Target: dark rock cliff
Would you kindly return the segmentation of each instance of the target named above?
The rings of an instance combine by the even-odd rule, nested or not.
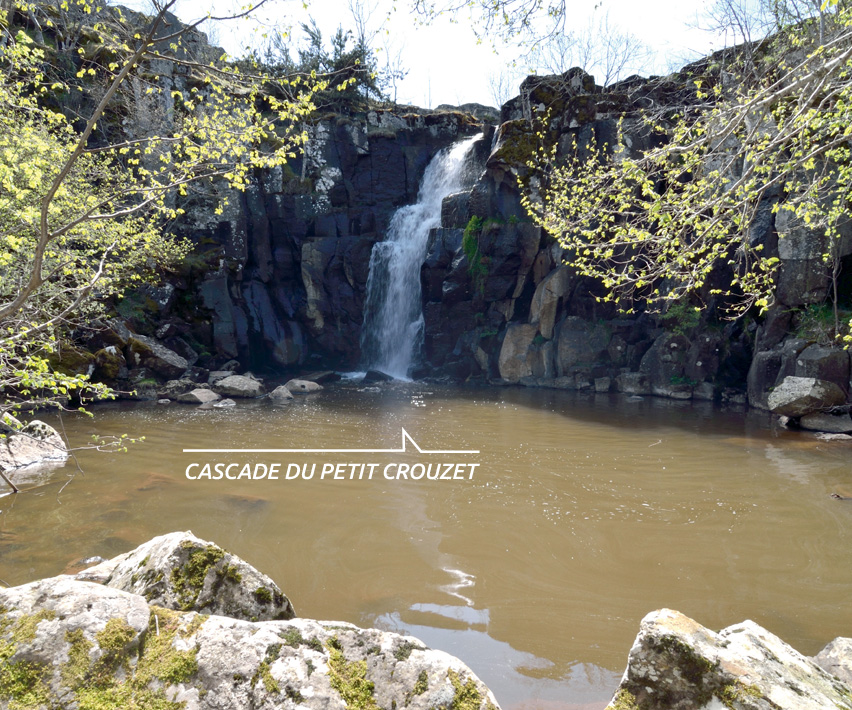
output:
[[[576,68],[561,76],[528,78],[499,112],[499,127],[483,127],[479,120],[495,120],[496,112],[469,105],[470,111],[376,110],[354,116],[328,116],[307,126],[309,138],[303,154],[283,167],[258,172],[245,193],[232,193],[224,213],[216,215],[212,200],[197,195],[186,203],[187,216],[173,228],[193,242],[195,250],[166,285],[130,293],[116,306],[122,322],[78,339],[86,347],[67,356],[63,365],[131,389],[141,381],[173,379],[180,370],[196,381],[233,359],[243,367],[275,373],[318,368],[355,369],[360,363],[359,343],[372,245],[385,237],[389,219],[399,206],[414,203],[425,168],[438,151],[482,130],[485,134],[470,159],[478,178],[471,189],[449,196],[443,203],[441,227],[433,230],[421,276],[425,330],[421,362],[413,374],[560,388],[735,401],[766,409],[769,392],[790,375],[832,381],[849,394],[849,352],[830,347],[814,316],[827,300],[831,278],[822,259],[824,237],[772,208],[780,195],[766,195],[750,237],[782,260],[774,306],[764,318],[750,314],[734,322],[722,320],[710,290],[701,298],[708,307],[700,316],[683,303],[662,314],[638,312],[626,318],[600,299],[600,285],[576,274],[559,243],[531,222],[521,203],[521,184],[535,192],[537,179],[526,164],[539,145],[542,125],[560,155],[575,144],[590,152],[615,143],[620,123],[628,149],[636,154],[656,141],[639,115],[640,110],[690,106],[696,100],[690,73],[705,70],[695,65],[669,78],[629,79],[604,90]],[[852,299],[852,229],[840,244],[839,298]],[[175,74],[161,79],[177,85],[186,79]]]

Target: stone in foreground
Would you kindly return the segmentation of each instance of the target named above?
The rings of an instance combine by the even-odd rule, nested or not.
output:
[[[185,611],[198,611],[204,614],[216,614],[253,621],[294,618],[295,612],[290,601],[272,580],[238,557],[209,542],[199,539],[190,532],[176,532],[154,538],[133,550],[79,573],[76,579],[94,582],[142,596],[152,605]]]
[[[664,609],[650,613],[642,620],[639,633],[629,654],[628,665],[618,689],[606,710],[794,710],[852,710],[852,690],[837,678],[752,621],[746,621],[715,633],[676,611]]]
[[[384,631],[358,628],[345,622],[324,622],[301,619],[253,621],[161,608],[140,595],[65,575],[0,591],[0,708],[110,709],[129,708],[169,710],[273,710],[279,708],[313,710],[499,710],[491,692],[461,661],[443,652],[428,649],[417,639]],[[160,569],[167,578],[182,566],[149,567],[148,562],[170,546],[165,542],[184,539],[179,534],[161,537],[98,567],[108,581],[118,583],[135,567],[144,576],[150,569]],[[159,557],[164,566],[173,557]],[[244,575],[239,584],[249,583]]]
[[[852,687],[852,638],[838,637],[831,642],[812,659],[822,668]]]
[[[811,378],[788,376],[768,396],[768,405],[771,411],[778,415],[797,418],[834,406],[843,404],[846,399],[844,392],[833,382]]]

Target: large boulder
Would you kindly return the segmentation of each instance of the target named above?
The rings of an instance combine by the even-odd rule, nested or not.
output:
[[[170,379],[176,379],[188,369],[190,364],[186,359],[153,338],[137,334],[132,334],[129,339],[125,355],[130,366],[148,368],[163,377]]]
[[[516,323],[509,326],[503,341],[499,356],[498,364],[500,376],[503,380],[512,383],[517,383],[523,378],[532,376],[533,372],[532,361],[530,354],[530,349],[538,332],[538,326],[529,324]]]
[[[292,604],[272,580],[238,557],[209,542],[199,539],[190,532],[176,532],[154,538],[133,550],[77,574],[79,580],[96,582],[144,597],[150,604],[185,611],[198,611],[205,614],[217,614],[254,621],[273,619],[289,619],[295,616]]]
[[[676,611],[665,609],[650,613],[642,620],[639,633],[630,651],[627,668],[608,710],[694,710],[698,709],[759,710],[822,710],[826,708],[852,709],[852,690],[837,678],[752,621],[746,621],[715,633]]]
[[[783,416],[796,418],[844,403],[846,398],[844,391],[834,383],[813,378],[788,376],[769,394],[768,401],[769,408],[773,413]]]
[[[215,382],[211,387],[215,392],[224,396],[232,397],[253,398],[259,397],[263,395],[265,391],[262,383],[252,378],[242,375],[230,375]]]
[[[570,293],[573,283],[570,270],[566,265],[554,270],[539,283],[534,294],[530,310],[530,322],[539,326],[539,331],[544,338],[549,339],[553,336],[555,321],[560,305]]]
[[[170,600],[157,596],[147,601],[143,595],[62,575],[0,591],[0,681],[0,708],[185,708],[189,710],[236,710],[244,708],[302,708],[309,710],[404,708],[412,709],[500,710],[491,692],[461,661],[443,652],[430,650],[415,638],[372,629],[365,630],[343,622],[323,622],[304,619],[253,621],[164,608],[158,604]],[[157,568],[167,578],[185,568],[178,559],[160,556],[159,550],[175,549],[164,542],[166,535],[112,561],[111,580],[130,582]],[[151,568],[148,562],[157,556],[165,566]],[[251,586],[245,576],[239,584]]]
[[[0,440],[0,470],[9,471],[14,469],[31,468],[47,464],[65,463],[69,455],[61,436],[54,428],[39,420],[34,420],[23,426],[7,415],[9,421],[15,422],[15,426],[2,427],[7,430]]]
[[[589,368],[597,364],[607,362],[609,358],[608,347],[612,338],[611,329],[605,324],[592,324],[578,317],[571,316],[566,318],[558,327],[556,360],[557,366],[557,371],[560,376],[570,374],[576,367]]]
[[[829,673],[835,676],[848,685],[852,687],[852,638],[838,637],[831,642],[816,655],[812,660]]]

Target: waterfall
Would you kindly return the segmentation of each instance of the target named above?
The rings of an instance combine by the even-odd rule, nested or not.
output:
[[[429,230],[440,225],[442,200],[447,196],[464,188],[466,155],[480,135],[459,143],[438,153],[426,168],[416,203],[398,209],[391,219],[386,240],[375,244],[371,253],[361,343],[362,361],[367,369],[379,370],[399,379],[407,379],[422,341],[424,324],[421,301],[420,269],[427,253]]]

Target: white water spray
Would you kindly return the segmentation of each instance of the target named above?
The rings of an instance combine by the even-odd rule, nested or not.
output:
[[[420,269],[427,253],[429,230],[440,225],[442,200],[463,188],[465,159],[472,146],[482,136],[475,136],[439,153],[427,166],[415,204],[399,208],[391,219],[386,240],[374,245],[371,255],[361,339],[362,360],[367,369],[379,370],[399,379],[407,379],[422,341],[424,324],[421,302]]]

